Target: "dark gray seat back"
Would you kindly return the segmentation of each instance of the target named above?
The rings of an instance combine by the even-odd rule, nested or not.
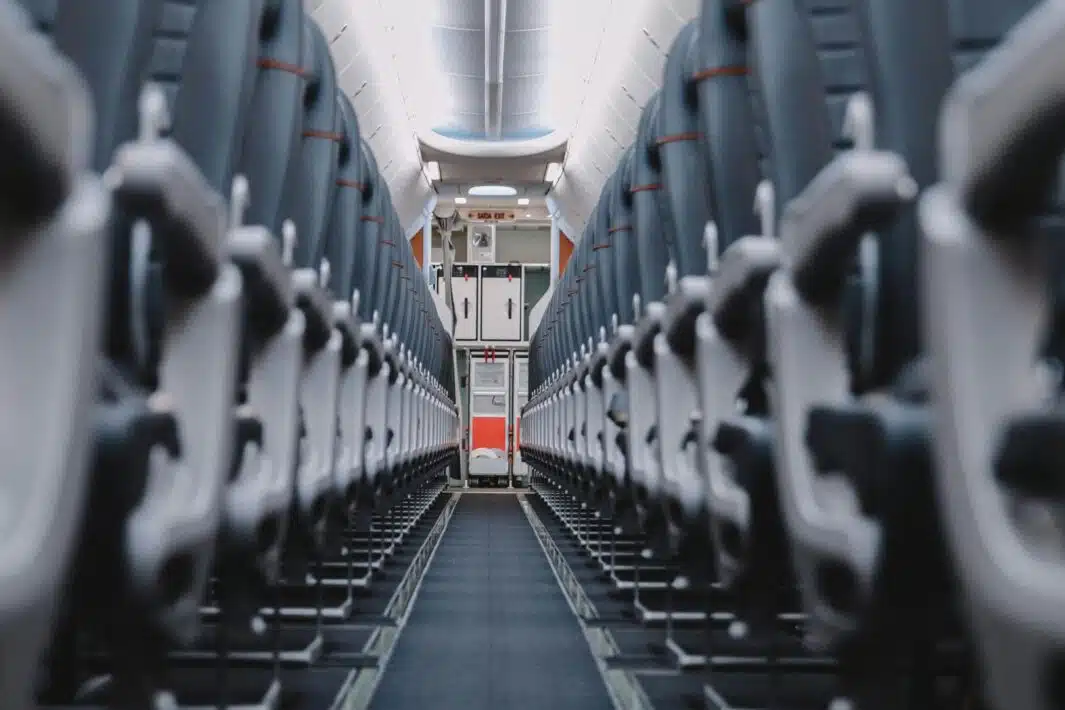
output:
[[[617,178],[616,172],[608,178],[601,191],[597,205],[592,216],[594,228],[586,237],[595,240],[591,245],[591,265],[592,307],[594,316],[593,335],[598,342],[599,328],[607,328],[608,335],[612,316],[617,312],[618,296],[612,251],[612,236],[610,232],[612,200],[614,188]]]
[[[303,97],[309,63],[304,55],[305,43],[304,15],[301,0],[266,0],[259,38],[260,47],[250,109],[250,120],[246,122],[238,170],[249,179],[251,198],[245,217],[246,223],[265,226],[279,237],[283,220],[288,217],[282,207],[289,172],[292,168],[301,136],[303,117]]]
[[[360,317],[365,321],[370,320],[374,311],[383,305],[387,273],[381,261],[390,260],[389,240],[383,233],[384,220],[383,215],[385,190],[381,189],[380,183],[383,179],[378,172],[376,160],[369,146],[363,140],[360,153],[363,163],[364,202],[359,241],[355,283],[360,289]]]
[[[338,131],[339,112],[336,99],[337,87],[335,71],[327,42],[321,30],[313,20],[306,16],[305,23],[309,52],[305,49],[304,55],[309,55],[313,62],[309,71],[303,99],[303,124],[297,161],[290,171],[286,187],[285,205],[289,216],[296,226],[298,239],[295,254],[295,264],[300,267],[317,268],[324,255],[328,221],[336,188],[337,155],[343,138]]]
[[[751,61],[762,112],[769,177],[773,182],[776,194],[777,222],[784,206],[804,189],[833,156],[832,130],[811,23],[798,2],[763,2],[759,0],[748,5]]]
[[[258,30],[263,12],[263,0],[234,0],[221,3],[204,0],[165,0],[161,19],[156,29],[150,74],[152,80],[162,85],[172,101],[170,137],[185,150],[211,186],[222,195],[228,197],[244,130],[248,119],[259,48]]]
[[[632,183],[630,189],[633,204],[634,228],[640,276],[639,291],[644,304],[661,301],[665,293],[665,271],[673,253],[671,219],[661,208],[662,179],[656,161],[652,155],[654,136],[656,131],[659,94],[655,94],[648,102],[642,113],[633,150]]]
[[[96,115],[93,166],[98,173],[107,169],[116,148],[136,135],[138,118],[137,107],[140,91],[145,79],[152,48],[152,29],[158,25],[163,5],[163,0],[147,0],[98,3],[80,2],[76,0],[49,0],[56,10],[53,32],[57,48],[75,63],[92,91]]]
[[[698,60],[698,24],[692,21],[680,31],[670,50],[665,67],[658,114],[658,134],[654,145],[661,165],[662,182],[672,219],[675,258],[678,277],[706,274],[707,260],[703,236],[706,223],[711,220],[710,177],[699,117],[698,95],[692,82]]]
[[[746,40],[740,28],[728,21],[723,0],[703,0],[697,39],[697,59],[694,74],[690,77],[698,94],[700,129],[703,135],[712,187],[711,194],[713,215],[718,230],[719,250],[723,252],[732,242],[748,234],[756,234],[759,228],[753,207],[756,188],[761,177],[755,126],[755,116],[750,98],[749,75]]]
[[[361,240],[362,218],[364,199],[362,144],[357,117],[350,100],[339,91],[337,97],[343,128],[344,141],[338,152],[338,168],[336,180],[336,189],[330,221],[327,254],[332,267],[333,274],[330,287],[336,297],[341,300],[351,299],[353,289],[358,288],[356,278],[358,251]]]
[[[610,216],[608,231],[611,247],[610,252],[613,263],[613,272],[617,293],[617,311],[619,324],[630,324],[634,321],[633,297],[638,291],[640,283],[639,264],[633,221],[633,196],[631,191],[633,167],[635,160],[635,149],[631,145],[621,156],[612,189]]]

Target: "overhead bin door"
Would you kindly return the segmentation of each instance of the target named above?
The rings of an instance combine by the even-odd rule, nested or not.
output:
[[[474,265],[463,265],[457,264],[452,266],[452,286],[456,320],[455,341],[476,341],[478,336],[478,320],[479,308],[478,267]]]
[[[522,337],[523,308],[522,297],[522,268],[520,264],[481,266],[481,339],[485,341],[520,341]]]

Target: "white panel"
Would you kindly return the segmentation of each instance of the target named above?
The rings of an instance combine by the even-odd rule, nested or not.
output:
[[[477,339],[477,324],[479,309],[479,292],[477,268],[468,266],[454,265],[452,276],[452,287],[456,319],[456,323],[454,339],[458,341],[472,341]]]
[[[662,2],[658,11],[649,13],[645,17],[643,28],[656,44],[662,53],[666,53],[672,41],[689,18],[680,18],[668,2]]]
[[[344,0],[325,0],[311,14],[322,29],[327,38],[331,38],[350,18],[350,9]]]
[[[521,265],[481,266],[481,340],[486,341],[520,341],[522,337],[522,319],[523,315],[521,279]]]
[[[337,70],[342,70],[350,65],[359,54],[360,50],[356,33],[352,31],[348,30],[343,32],[331,45],[331,51]]]
[[[670,0],[670,4],[673,10],[679,18],[682,18],[685,22],[699,16],[701,9],[701,0]]]
[[[634,140],[636,131],[638,127],[640,115],[642,107],[635,102],[629,92],[620,92],[611,97],[610,107],[617,118],[616,131],[619,136],[624,136],[626,145]]]
[[[630,101],[638,105],[641,112],[648,103],[660,85],[664,65],[664,61],[654,76],[649,76],[641,69],[633,68],[632,72],[626,76],[624,83],[620,89],[622,94],[627,94],[626,100]]]
[[[630,81],[638,83],[650,82],[652,88],[647,93],[648,95],[660,86],[664,69],[668,45],[663,49],[654,44],[647,35],[642,35],[633,52],[624,83],[628,84]]]

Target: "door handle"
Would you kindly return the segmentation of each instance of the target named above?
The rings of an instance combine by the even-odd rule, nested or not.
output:
[[[469,299],[470,298],[466,297],[463,299],[464,303],[464,318],[468,320],[469,314]]]
[[[508,297],[507,302],[507,309],[508,319],[512,319],[513,303],[513,299]]]

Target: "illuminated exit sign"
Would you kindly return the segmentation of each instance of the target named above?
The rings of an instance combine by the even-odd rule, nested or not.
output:
[[[503,210],[475,210],[467,210],[465,217],[467,221],[478,222],[502,222],[515,221],[517,217],[515,211]]]

